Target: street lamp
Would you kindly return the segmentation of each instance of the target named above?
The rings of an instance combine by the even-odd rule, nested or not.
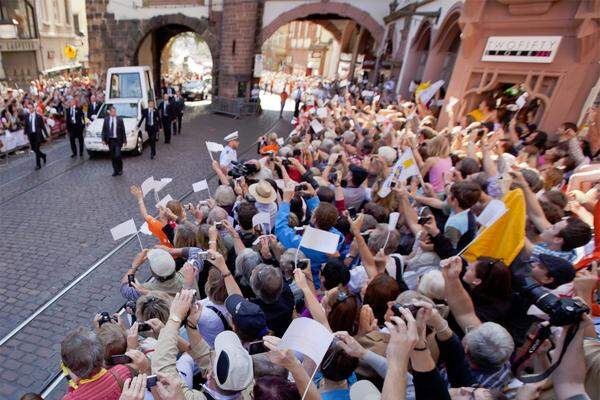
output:
[[[16,39],[18,35],[17,26],[19,24],[17,20],[13,19],[0,19],[0,39]]]

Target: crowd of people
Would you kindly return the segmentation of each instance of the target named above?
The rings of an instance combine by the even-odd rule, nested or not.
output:
[[[69,136],[73,158],[77,155],[76,146],[79,142],[79,155],[83,157],[83,137],[85,121],[97,112],[103,98],[103,92],[99,87],[96,79],[77,73],[73,73],[53,78],[48,78],[31,81],[29,86],[25,89],[2,88],[0,99],[0,138],[0,152],[5,153],[10,150],[1,138],[18,131],[23,131],[31,150],[35,153],[36,163],[36,169],[40,169],[47,159],[41,148],[43,144],[65,133]],[[72,113],[76,108],[78,113]]]
[[[494,98],[484,98],[468,112],[468,102],[439,102],[439,93],[425,101],[417,89],[410,100],[400,99],[389,86],[373,87],[351,82],[324,82],[315,79],[294,84],[295,127],[287,139],[270,132],[258,141],[258,156],[237,161],[237,135],[229,136],[227,155],[212,164],[220,182],[210,199],[193,205],[171,200],[154,216],[149,213],[140,187],[131,187],[132,195],[157,244],[140,252],[124,270],[119,289],[126,302],[124,316],[105,312],[94,315],[93,324],[68,332],[61,344],[62,369],[70,384],[64,399],[178,400],[183,399],[520,399],[600,399],[600,347],[594,322],[599,315],[597,262],[600,238],[593,233],[600,223],[599,183],[600,113],[591,109],[581,127],[567,121],[555,132],[543,133],[532,120],[535,113],[528,106],[498,107]],[[290,324],[301,318],[310,318],[334,336],[322,360],[286,347]],[[508,208],[495,222],[484,222],[484,216],[500,204]],[[524,90],[516,87],[503,103],[511,106]],[[437,130],[442,113],[447,113],[448,125]],[[493,229],[499,234],[484,242],[480,239]],[[146,282],[139,279],[141,268],[152,275]],[[309,344],[314,332],[299,332]]]

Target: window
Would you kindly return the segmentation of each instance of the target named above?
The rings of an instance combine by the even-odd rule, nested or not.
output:
[[[142,98],[142,90],[140,76],[136,71],[132,73],[116,73],[111,75],[110,98]]]
[[[125,118],[138,118],[138,110],[137,103],[115,103],[111,104],[104,104],[98,114],[98,118],[106,118],[108,114],[108,107],[113,106],[116,110],[117,116]]]
[[[71,17],[70,11],[70,7],[69,0],[64,0],[65,20],[66,24],[70,26],[71,22],[70,15]]]
[[[22,39],[29,39],[36,38],[37,35],[34,18],[34,12],[33,8],[28,2],[20,0],[9,0],[0,2],[0,19],[13,20],[17,22],[16,26],[17,32],[17,38]]]
[[[79,14],[73,14],[73,18],[74,32],[77,34],[82,34],[82,32],[80,28]]]

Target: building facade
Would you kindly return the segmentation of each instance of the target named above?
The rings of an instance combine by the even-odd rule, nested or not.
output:
[[[36,79],[41,75],[45,75],[85,65],[87,56],[87,43],[85,23],[85,0],[31,0],[11,1],[1,0],[0,4],[1,22],[0,47],[0,79],[11,85],[26,86],[28,81]],[[71,47],[69,51],[65,51],[67,46]]]
[[[451,96],[466,99],[472,108],[490,92],[503,85],[523,84],[541,106],[534,120],[542,129],[552,131],[562,121],[577,121],[586,105],[595,99],[599,89],[599,40],[600,0],[304,0],[205,0],[88,0],[86,4],[90,35],[90,66],[101,75],[110,66],[143,64],[152,66],[154,71],[160,71],[160,54],[171,36],[187,31],[196,32],[208,43],[213,60],[213,91],[223,97],[247,97],[256,78],[253,73],[255,57],[263,52],[264,45],[274,34],[277,45],[270,50],[279,60],[273,63],[298,73],[316,73],[333,78],[353,77],[369,79],[372,83],[390,79],[395,82],[397,92],[406,97],[410,95],[411,83],[442,80],[447,99]],[[288,39],[292,31],[308,22],[318,25],[333,38],[332,45],[313,44],[310,53],[305,46],[305,34],[301,46],[281,43],[285,36],[275,32],[286,25]],[[526,58],[525,54],[535,55],[536,59]]]

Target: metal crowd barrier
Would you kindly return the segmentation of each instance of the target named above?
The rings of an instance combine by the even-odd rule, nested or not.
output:
[[[232,117],[237,118],[244,116],[249,116],[258,115],[260,111],[260,100],[257,102],[249,102],[242,98],[231,99],[218,96],[212,96],[211,110],[213,113],[217,113],[234,116]]]

